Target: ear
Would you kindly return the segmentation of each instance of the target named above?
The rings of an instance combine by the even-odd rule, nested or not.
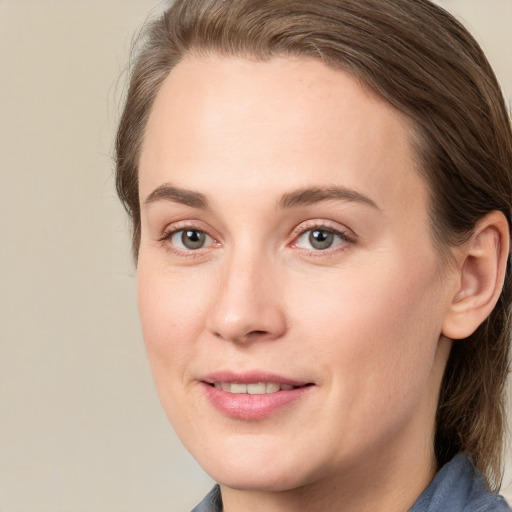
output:
[[[471,237],[461,248],[461,252],[457,257],[457,289],[451,300],[443,322],[443,334],[450,339],[462,339],[471,335],[488,316],[496,305],[503,287],[510,248],[510,233],[508,223],[502,212],[494,211],[486,215],[476,226]]]

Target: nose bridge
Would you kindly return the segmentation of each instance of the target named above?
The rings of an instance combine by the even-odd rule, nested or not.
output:
[[[254,248],[245,244],[233,250],[225,260],[219,275],[217,297],[209,319],[209,328],[215,335],[230,341],[241,342],[258,339],[275,339],[282,335],[286,328],[284,310],[280,302],[278,290],[279,284],[276,279],[276,273],[275,263],[270,256],[260,249]]]

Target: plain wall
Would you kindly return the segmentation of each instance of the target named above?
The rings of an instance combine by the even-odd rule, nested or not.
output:
[[[114,193],[112,155],[113,136],[123,91],[122,72],[135,29],[145,20],[149,12],[158,13],[162,5],[148,0],[76,0],[58,1],[0,0],[0,512],[115,512],[158,511],[176,512],[189,510],[212,484],[181,446],[162,412],[152,383],[144,351],[135,303],[135,272],[131,262],[128,223]],[[512,99],[512,0],[446,0],[439,3],[463,17],[489,54],[508,96]],[[512,501],[511,470],[504,482],[506,496]]]

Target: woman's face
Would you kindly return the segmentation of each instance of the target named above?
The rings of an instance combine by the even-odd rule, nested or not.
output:
[[[165,411],[185,446],[214,479],[231,488],[282,491],[374,467],[380,471],[403,460],[431,460],[437,394],[450,345],[442,336],[443,318],[454,293],[454,280],[441,265],[429,232],[428,191],[418,173],[410,140],[411,127],[402,115],[341,71],[334,70],[315,60],[284,58],[263,62],[221,57],[186,58],[170,73],[158,94],[148,122],[140,162],[140,192],[142,231],[138,269],[138,298],[143,331],[155,383]]]

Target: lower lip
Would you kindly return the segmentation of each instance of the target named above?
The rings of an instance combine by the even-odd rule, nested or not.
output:
[[[280,409],[302,398],[314,386],[306,386],[297,388],[259,395],[243,394],[233,394],[214,387],[205,383],[202,383],[208,398],[215,408],[228,417],[244,420],[259,420],[264,419],[270,416]]]

